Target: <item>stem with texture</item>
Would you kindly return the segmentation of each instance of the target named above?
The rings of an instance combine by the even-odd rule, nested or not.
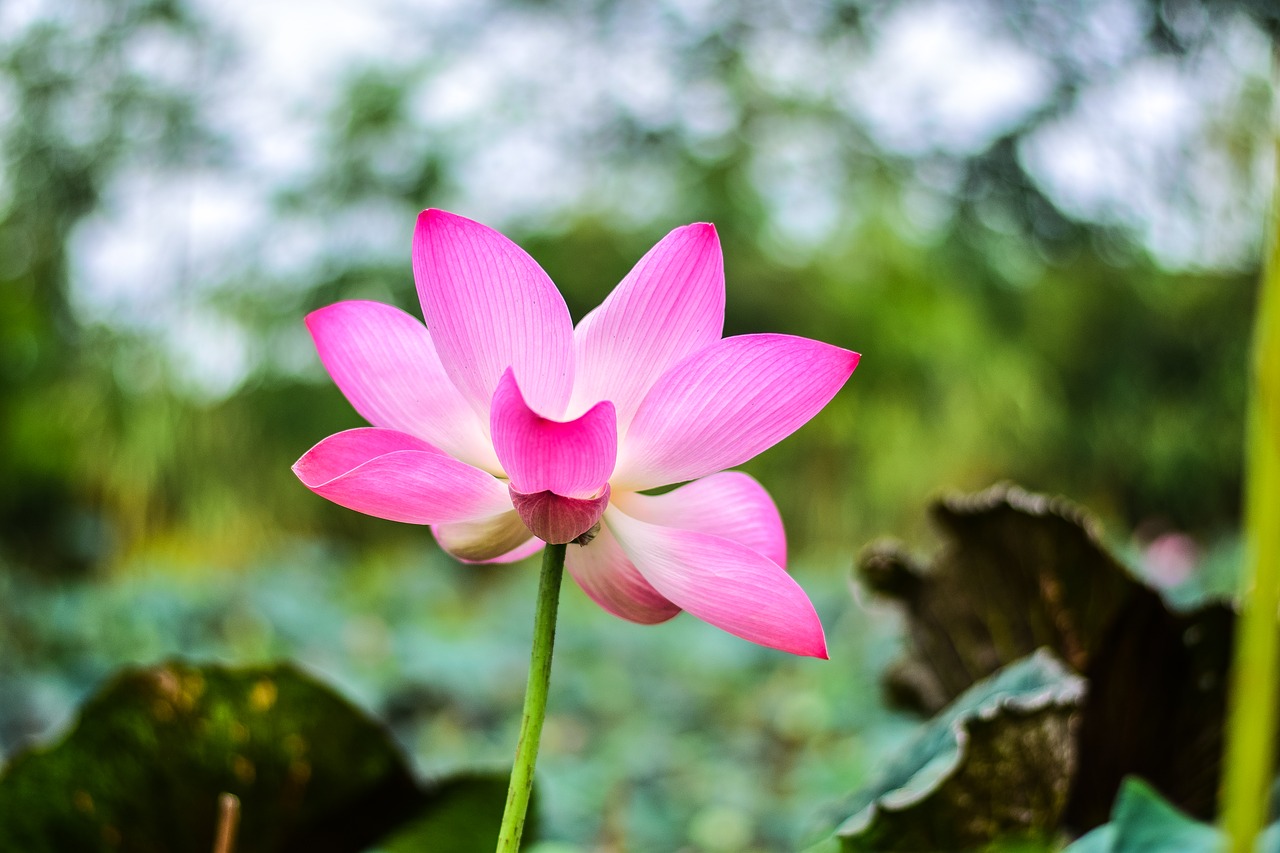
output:
[[[546,707],[560,591],[567,545],[547,544],[544,550],[535,617],[533,644],[519,738],[496,853],[516,853],[519,849],[533,783],[534,772]]]

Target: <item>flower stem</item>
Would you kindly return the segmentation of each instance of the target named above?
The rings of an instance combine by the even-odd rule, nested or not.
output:
[[[536,608],[532,651],[520,731],[496,853],[516,853],[519,849],[533,783],[534,772],[546,707],[560,591],[567,545],[546,544],[544,551]]]
[[[1280,609],[1280,172],[1272,201],[1269,248],[1261,281],[1254,344],[1253,385],[1249,406],[1246,460],[1245,527],[1247,581],[1243,591],[1243,611],[1238,624],[1223,783],[1223,825],[1232,853],[1251,853],[1266,817],[1268,794],[1275,771],[1275,731],[1278,678],[1277,666],[1278,638],[1277,614]],[[1280,52],[1273,57],[1273,78],[1280,80]],[[1280,170],[1280,133],[1276,139],[1277,166]]]

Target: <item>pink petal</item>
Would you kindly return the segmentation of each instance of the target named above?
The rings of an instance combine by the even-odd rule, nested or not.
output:
[[[328,437],[312,448],[297,461],[292,470],[309,489],[329,481],[376,457],[399,451],[410,450],[437,453],[441,451],[421,439],[396,430],[381,428],[358,428],[345,431]]]
[[[613,472],[617,449],[617,431],[613,405],[608,401],[600,403],[575,420],[562,423],[542,417],[527,405],[512,371],[506,370],[493,395],[490,424],[493,446],[514,490],[529,495],[548,490],[563,497],[590,499],[597,497]]]
[[[335,434],[318,443],[292,466],[300,480],[315,493],[349,509],[389,520],[420,524],[437,524],[485,517],[512,508],[506,487],[492,475],[438,452],[423,441],[391,429],[361,428]]]
[[[571,411],[579,411],[601,400],[611,400],[617,410],[619,429],[623,435],[645,394],[664,372],[688,355],[719,340],[724,327],[725,289],[722,254],[715,228],[708,224],[695,224],[675,229],[653,247],[636,265],[599,307],[583,318],[575,330],[576,376]]]
[[[704,477],[661,495],[649,496],[622,492],[614,498],[615,505],[629,516],[653,524],[703,532],[737,542],[766,557],[781,567],[786,568],[786,539],[780,514],[769,494],[755,479],[742,472],[723,472]]]
[[[597,525],[609,503],[610,489],[607,483],[597,498],[585,499],[566,498],[547,490],[533,494],[521,494],[513,486],[508,490],[516,511],[523,523],[534,536],[549,544],[566,544],[586,535]]]
[[[359,413],[374,426],[390,428],[422,438],[448,454],[482,467],[497,469],[497,461],[482,424],[471,407],[446,376],[429,333],[420,321],[393,306],[367,301],[347,301],[319,309],[306,318],[322,362],[343,393]]]
[[[566,409],[573,383],[572,323],[563,299],[547,275],[528,254],[498,232],[470,220],[438,210],[426,210],[419,215],[413,243],[413,266],[422,308],[444,370],[475,411],[487,420],[493,391],[506,368],[512,367],[535,410],[557,416]]]
[[[613,482],[615,489],[635,491],[696,478],[741,464],[789,435],[819,412],[850,376],[859,361],[859,354],[805,338],[772,334],[729,337],[690,356],[661,377],[640,405],[621,449]]]
[[[622,551],[606,524],[602,526],[598,535],[585,546],[570,544],[566,553],[566,568],[587,595],[609,613],[624,619],[643,624],[654,624],[668,620],[678,613],[679,609],[660,594],[644,579]]]
[[[433,525],[431,529],[437,541],[445,551],[461,561],[471,563],[498,563],[513,562],[528,556],[541,548],[543,543],[534,539],[518,514],[513,509],[493,516],[476,520]]]
[[[827,658],[823,628],[810,601],[798,584],[777,564],[744,545],[717,535],[645,523],[611,507],[604,518],[625,554],[654,589],[676,605],[707,622],[744,639],[794,654]]]

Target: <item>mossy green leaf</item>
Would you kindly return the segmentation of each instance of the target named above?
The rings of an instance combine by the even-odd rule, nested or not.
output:
[[[421,786],[385,728],[329,688],[289,664],[238,669],[171,662],[153,668],[125,670],[85,704],[75,725],[59,743],[15,756],[0,776],[0,849],[38,853],[73,850],[136,853],[208,853],[213,845],[218,797],[223,791],[237,795],[242,805],[236,849],[239,853],[357,853],[409,821],[433,818],[439,824],[477,820],[496,833],[493,802],[500,814],[503,796],[487,787],[471,789],[460,799],[465,782]]]

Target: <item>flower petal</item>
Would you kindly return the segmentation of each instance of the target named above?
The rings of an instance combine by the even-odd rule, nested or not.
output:
[[[498,464],[486,434],[487,423],[482,423],[445,373],[428,332],[421,322],[393,306],[367,301],[347,301],[311,312],[306,321],[321,359],[332,378],[359,414],[373,425],[418,436],[448,454],[481,467],[497,470]]]
[[[661,495],[651,496],[623,492],[613,498],[615,505],[629,516],[653,524],[703,532],[737,542],[766,557],[781,567],[786,569],[786,537],[778,509],[766,490],[753,478],[742,472],[722,472],[704,477]]]
[[[446,374],[478,413],[487,421],[493,392],[504,371],[512,366],[534,409],[556,417],[565,411],[573,384],[572,324],[565,302],[547,275],[529,255],[500,233],[470,220],[438,210],[426,210],[419,215],[413,243],[413,268],[424,315]]]
[[[519,547],[503,555],[488,561],[489,563],[502,564],[517,562],[532,556],[541,551],[546,544],[534,537],[530,537],[528,541]]]
[[[331,435],[313,447],[296,462],[292,469],[302,482],[310,488],[323,484],[378,456],[405,450],[439,453],[440,451],[424,440],[397,430],[381,428],[357,428]]]
[[[727,338],[690,356],[662,376],[642,402],[620,450],[616,473],[611,480],[616,490],[638,491],[666,484],[693,479],[743,463],[790,434],[814,416],[833,397],[855,369],[860,355],[824,343],[788,335],[762,334]]]
[[[687,356],[719,340],[724,329],[725,289],[722,253],[714,227],[708,224],[695,224],[675,229],[649,251],[598,308],[584,317],[575,330],[576,374],[571,412],[580,411],[601,400],[611,400],[616,407],[620,434],[624,433],[646,393],[664,372]]]
[[[617,432],[613,404],[607,401],[599,403],[577,419],[566,422],[555,421],[541,416],[527,405],[511,369],[503,374],[493,395],[490,425],[494,448],[514,490],[527,495],[548,491],[564,497],[590,499],[598,496],[613,471],[617,450]]]
[[[498,514],[477,520],[433,525],[431,529],[437,541],[444,550],[460,561],[471,563],[513,562],[542,548],[542,543],[534,540],[528,529],[513,509]]]
[[[567,544],[589,535],[598,524],[609,503],[610,489],[607,483],[598,497],[591,499],[567,498],[546,490],[528,496],[510,487],[509,492],[516,511],[524,524],[534,536],[550,544]]]
[[[626,515],[612,506],[604,518],[625,554],[654,589],[676,605],[707,622],[744,639],[794,654],[827,658],[823,628],[810,601],[798,584],[777,564],[748,547],[730,539],[701,532],[651,524]]]
[[[443,454],[418,439],[392,430],[361,428],[331,435],[312,448],[292,467],[297,476],[309,489],[341,506],[381,518],[416,524],[437,524],[485,517],[512,508],[505,485],[489,474]]]
[[[622,551],[607,525],[602,525],[598,535],[585,546],[570,545],[566,552],[566,568],[587,595],[609,613],[624,619],[643,624],[654,624],[668,620],[679,613],[679,609],[654,589],[641,575]]]

